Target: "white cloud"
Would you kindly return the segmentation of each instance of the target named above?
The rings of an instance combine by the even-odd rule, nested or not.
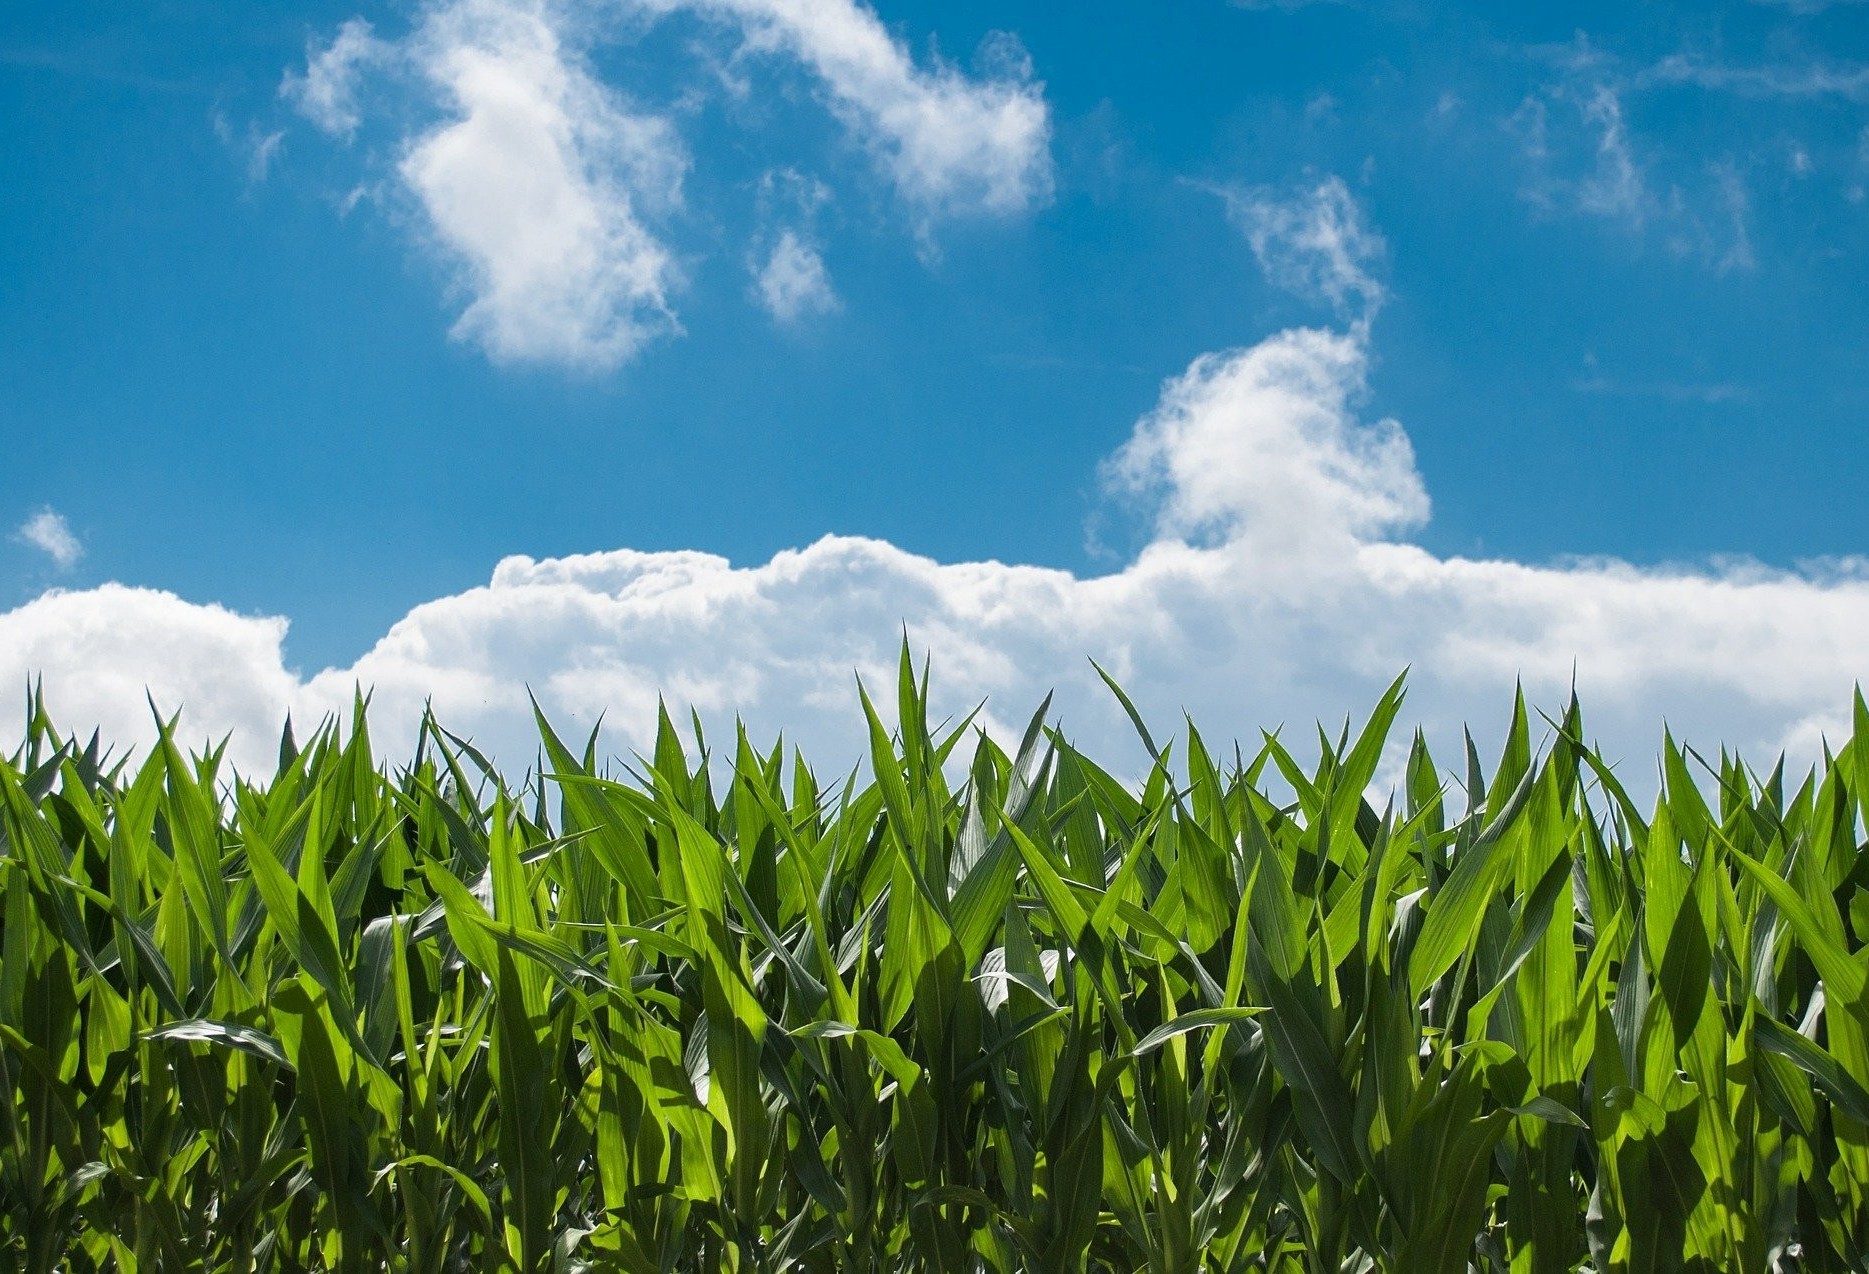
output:
[[[285,134],[278,130],[258,135],[253,139],[248,160],[248,178],[256,184],[264,182],[269,173],[272,163],[277,157]]]
[[[320,129],[349,140],[368,119],[410,117],[388,92],[413,88],[416,103],[443,118],[401,138],[396,176],[465,306],[453,330],[497,360],[614,369],[655,336],[680,330],[671,302],[681,277],[666,221],[681,205],[688,155],[669,114],[634,107],[597,73],[589,51],[611,31],[686,9],[727,22],[744,36],[745,50],[800,62],[822,83],[829,108],[871,154],[907,206],[924,251],[936,220],[963,215],[1017,213],[1047,201],[1052,190],[1049,108],[1024,51],[1010,35],[988,37],[972,76],[935,57],[920,66],[867,6],[843,0],[429,0],[407,36],[386,42],[362,18],[346,22],[327,45],[311,44],[304,70],[288,72],[279,91]],[[364,93],[364,71],[383,70],[384,94]],[[796,250],[780,265],[807,265]],[[821,304],[824,291],[798,295]]]
[[[939,707],[954,712],[988,696],[990,725],[1004,731],[1055,687],[1066,733],[1120,767],[1141,760],[1124,718],[1088,668],[1087,655],[1112,670],[1166,735],[1187,707],[1213,739],[1285,723],[1301,746],[1311,720],[1363,711],[1400,668],[1411,668],[1409,719],[1423,723],[1451,762],[1463,720],[1496,741],[1517,677],[1537,703],[1559,708],[1575,674],[1590,728],[1643,786],[1664,717],[1679,737],[1711,749],[1723,740],[1761,764],[1783,746],[1810,759],[1824,730],[1839,738],[1869,625],[1869,569],[1850,562],[1796,574],[1742,566],[1650,571],[1607,559],[1540,564],[1441,557],[1395,537],[1425,517],[1428,503],[1400,426],[1356,416],[1368,354],[1361,335],[1298,329],[1242,350],[1205,356],[1172,381],[1113,466],[1157,489],[1163,514],[1155,538],[1130,564],[1102,577],[994,562],[939,563],[875,540],[834,536],[747,567],[705,553],[619,551],[548,560],[507,558],[486,585],[416,607],[356,662],[301,679],[283,667],[283,620],[252,618],[122,586],[48,595],[0,616],[0,685],[40,672],[55,716],[75,730],[98,720],[120,741],[147,740],[140,690],[147,683],[165,710],[182,703],[189,738],[235,730],[233,755],[248,768],[268,768],[280,717],[289,706],[300,724],[347,707],[354,684],[371,687],[385,752],[407,748],[423,702],[516,768],[533,758],[527,686],[566,731],[586,731],[602,712],[616,751],[646,747],[657,693],[698,707],[718,738],[739,712],[762,740],[782,731],[827,771],[855,763],[863,753],[851,673],[886,686],[901,626],[934,654]]]
[[[288,70],[281,82],[279,94],[322,131],[347,140],[355,134],[362,120],[358,92],[363,71],[392,57],[391,47],[375,37],[370,23],[360,17],[344,22],[329,43],[322,46],[315,40],[308,42],[306,70]]]
[[[284,619],[244,617],[215,605],[198,605],[165,592],[109,584],[82,591],[55,590],[0,616],[0,667],[16,686],[28,676],[44,672],[49,705],[56,705],[57,723],[73,734],[99,728],[108,742],[146,747],[155,734],[146,690],[165,715],[185,706],[184,738],[197,743],[233,732],[235,754],[246,769],[258,769],[287,712],[303,694],[302,684],[282,666],[281,643],[287,627]],[[7,721],[2,729],[16,730],[17,722]]]
[[[1304,296],[1326,300],[1341,313],[1357,315],[1367,322],[1384,301],[1386,291],[1370,270],[1386,249],[1383,239],[1367,225],[1360,208],[1342,178],[1329,175],[1312,188],[1283,193],[1266,187],[1225,187],[1218,190],[1225,200],[1230,218],[1245,235],[1262,270],[1273,283]]]
[[[1637,242],[1652,234],[1675,256],[1700,261],[1719,274],[1754,268],[1756,260],[1750,232],[1751,201],[1742,170],[1730,156],[1698,165],[1698,172],[1683,171],[1678,156],[1638,140],[1628,122],[1627,103],[1638,94],[1670,81],[1655,68],[1639,73],[1595,49],[1581,35],[1575,44],[1541,52],[1561,66],[1563,77],[1524,99],[1505,126],[1517,135],[1526,172],[1520,194],[1545,212],[1590,215],[1620,225]]]
[[[834,312],[840,304],[821,256],[816,248],[803,241],[796,232],[788,228],[780,233],[763,263],[752,261],[755,295],[766,310],[780,323],[791,323],[809,315]]]
[[[1751,203],[1742,175],[1734,162],[1728,160],[1713,166],[1712,171],[1730,218],[1730,232],[1726,249],[1719,255],[1716,268],[1721,274],[1736,270],[1750,270],[1757,266],[1749,231]]]
[[[1597,374],[1572,380],[1571,389],[1581,393],[1615,396],[1650,397],[1675,402],[1692,402],[1711,406],[1742,401],[1751,397],[1751,391],[1745,386],[1730,382],[1650,382],[1621,380]]]
[[[833,111],[870,147],[902,196],[925,217],[976,213],[1009,214],[1046,202],[1053,192],[1049,108],[1026,55],[1016,38],[1001,32],[982,49],[988,75],[973,78],[941,60],[920,68],[869,7],[850,0],[643,0],[654,9],[692,8],[738,22],[753,50],[786,54],[805,64],[825,85]]]
[[[488,0],[464,0],[433,14],[412,45],[423,73],[447,100],[452,118],[412,142],[400,166],[400,176],[419,201],[436,244],[455,270],[458,288],[470,298],[453,331],[500,361],[548,362],[603,369],[619,365],[651,337],[676,328],[668,297],[676,281],[675,255],[646,226],[640,214],[678,206],[687,159],[667,121],[629,112],[568,47],[543,8]]]
[[[1620,96],[1607,85],[1598,85],[1579,108],[1585,121],[1597,130],[1595,169],[1577,184],[1578,202],[1584,211],[1626,220],[1639,229],[1647,213],[1650,202],[1643,175],[1633,156],[1625,128]]]
[[[214,131],[220,141],[244,160],[249,183],[257,186],[266,180],[283,144],[284,132],[280,130],[264,131],[250,121],[244,135],[237,134],[231,123],[224,114],[217,109],[211,117]]]
[[[1857,102],[1869,97],[1869,66],[1816,60],[1748,66],[1724,63],[1686,52],[1667,56],[1634,78],[1637,84],[1688,84],[1711,90],[1757,97],[1811,97],[1836,96]]]
[[[59,570],[67,570],[83,557],[83,546],[63,516],[50,508],[44,508],[31,516],[15,531],[15,539],[47,554]]]
[[[1204,356],[1166,386],[1157,408],[1139,422],[1132,437],[1107,465],[1107,477],[1117,485],[1154,494],[1159,501],[1158,531],[1163,538],[1211,538],[1250,555],[1264,571],[1297,573],[1341,563],[1350,546],[1427,521],[1429,505],[1405,434],[1393,419],[1366,426],[1356,423],[1350,407],[1362,393],[1366,353],[1361,336],[1297,328],[1245,350]]]

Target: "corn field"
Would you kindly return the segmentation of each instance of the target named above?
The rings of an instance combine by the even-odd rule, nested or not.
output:
[[[1855,699],[1855,734],[1801,779],[1661,744],[1658,801],[1640,809],[1587,739],[1578,706],[1542,721],[1519,703],[1490,774],[1472,748],[1443,770],[1417,734],[1392,800],[1367,799],[1403,701],[1398,681],[1359,731],[1320,736],[1307,766],[1276,736],[1213,753],[1192,725],[1160,749],[1115,684],[1156,764],[1140,782],[1114,777],[1035,716],[1013,755],[964,722],[930,725],[927,682],[904,654],[892,732],[866,695],[869,771],[822,784],[801,758],[734,738],[730,757],[662,717],[653,755],[615,763],[561,741],[541,715],[539,767],[513,783],[431,719],[402,769],[375,760],[363,718],[281,745],[276,774],[257,780],[178,749],[172,726],[135,765],[62,736],[35,702],[22,751],[0,767],[0,1268],[16,1270],[998,1271],[1808,1271],[1869,1269],[1869,845],[1869,712]]]

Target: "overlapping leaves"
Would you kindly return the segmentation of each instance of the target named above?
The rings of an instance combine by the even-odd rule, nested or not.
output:
[[[1130,783],[1078,752],[1037,714],[1010,755],[968,727],[928,722],[926,681],[904,657],[892,715],[861,696],[871,744],[867,767],[825,787],[799,757],[738,738],[718,757],[663,716],[652,755],[609,769],[540,722],[542,770],[513,785],[431,720],[408,767],[379,767],[362,720],[282,745],[277,773],[259,783],[163,742],[136,766],[61,739],[35,703],[27,744],[0,776],[0,1269],[172,1270],[1338,1271],[1863,1269],[1869,1221],[1869,862],[1863,851],[1869,716],[1858,699],[1856,736],[1798,784],[1662,743],[1663,793],[1646,818],[1586,741],[1575,703],[1536,740],[1522,703],[1491,775],[1469,745],[1456,779],[1443,777],[1417,735],[1392,800],[1369,800],[1403,696],[1398,682],[1356,736],[1324,737],[1307,767],[1276,736],[1219,760],[1189,724],[1176,755],[1140,727],[1152,767]]]

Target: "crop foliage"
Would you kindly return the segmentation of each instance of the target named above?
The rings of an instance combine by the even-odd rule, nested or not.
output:
[[[1128,783],[1077,751],[1038,715],[1010,754],[965,723],[930,726],[927,685],[904,654],[892,730],[864,695],[871,764],[834,784],[741,734],[718,756],[662,716],[652,755],[607,765],[540,722],[540,767],[514,782],[430,719],[408,766],[380,766],[362,719],[281,746],[276,773],[260,780],[177,748],[171,729],[134,765],[62,738],[36,704],[24,748],[0,769],[0,1270],[1097,1271],[1863,1270],[1869,1223],[1868,711],[1855,699],[1855,735],[1801,780],[1660,744],[1660,798],[1640,808],[1586,739],[1578,706],[1536,727],[1521,700],[1490,773],[1472,748],[1447,772],[1416,736],[1392,799],[1369,798],[1403,698],[1399,682],[1355,734],[1323,735],[1308,766],[1274,735],[1218,755],[1190,724],[1153,764]]]

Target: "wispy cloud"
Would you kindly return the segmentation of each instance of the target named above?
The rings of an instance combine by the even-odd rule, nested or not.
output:
[[[794,230],[787,228],[779,233],[763,263],[755,259],[752,263],[756,298],[772,317],[782,323],[794,323],[807,316],[835,311],[840,304],[821,255],[817,249],[802,240]]]
[[[1743,401],[1751,398],[1751,391],[1743,385],[1723,382],[1698,383],[1621,380],[1594,373],[1573,380],[1570,387],[1576,392],[1604,396],[1657,398],[1669,401],[1718,405]]]
[[[1557,68],[1558,76],[1525,97],[1503,125],[1518,141],[1524,172],[1520,195],[1552,215],[1579,214],[1618,224],[1637,239],[1653,233],[1674,255],[1701,260],[1718,273],[1749,270],[1757,265],[1750,224],[1751,200],[1744,167],[1730,155],[1700,164],[1699,171],[1685,170],[1679,158],[1638,137],[1629,120],[1629,101],[1663,82],[1651,72],[1635,70],[1580,37],[1572,45],[1532,50],[1537,58]]]
[[[1756,262],[1753,252],[1750,230],[1751,200],[1739,168],[1733,160],[1727,159],[1712,166],[1712,172],[1730,220],[1729,232],[1724,250],[1717,259],[1716,269],[1721,273],[1737,270],[1744,271],[1755,268]]]
[[[393,59],[396,50],[374,36],[372,24],[359,17],[344,22],[329,42],[308,41],[305,71],[288,70],[281,81],[279,94],[322,131],[346,139],[353,137],[363,119],[359,95],[364,71]]]
[[[794,324],[810,316],[833,313],[842,307],[824,260],[817,224],[833,202],[832,192],[824,182],[792,167],[768,170],[757,185],[757,227],[747,252],[746,265],[752,280],[751,297],[780,324]]]
[[[1831,8],[1863,3],[1863,0],[1751,0],[1756,4],[1787,9],[1795,14],[1808,15],[1819,13]]]
[[[153,75],[131,68],[114,65],[108,60],[94,55],[74,55],[61,51],[17,45],[0,45],[0,65],[46,71],[55,74],[128,88],[140,92],[207,97],[216,96],[217,86],[206,80],[177,79]]]
[[[1316,183],[1283,190],[1264,186],[1231,186],[1213,187],[1225,200],[1229,218],[1244,235],[1268,280],[1301,296],[1326,301],[1342,315],[1370,319],[1383,302],[1387,292],[1371,271],[1386,249],[1382,237],[1369,226],[1356,199],[1341,178],[1331,174]]]
[[[1639,88],[1660,85],[1691,85],[1704,89],[1760,97],[1811,97],[1834,96],[1853,101],[1869,100],[1869,65],[1858,63],[1839,63],[1822,59],[1746,66],[1729,64],[1688,53],[1675,53],[1632,75],[1632,83]]]
[[[1648,187],[1644,164],[1636,157],[1624,119],[1621,95],[1607,83],[1577,87],[1561,85],[1524,99],[1506,126],[1518,136],[1528,175],[1521,194],[1546,209],[1566,208],[1619,221],[1639,231],[1655,209],[1656,202]],[[1561,124],[1552,120],[1553,108],[1574,114],[1575,125]],[[1566,155],[1560,159],[1556,153],[1560,131],[1564,135]],[[1579,148],[1589,155],[1581,165],[1573,156]],[[1573,127],[1581,136],[1581,149],[1572,141]]]
[[[217,110],[212,117],[212,124],[217,138],[243,161],[248,182],[253,186],[265,182],[282,148],[285,134],[282,130],[262,130],[256,122],[250,122],[244,132],[237,132],[224,114]]]
[[[59,570],[69,570],[84,556],[83,545],[62,515],[48,507],[38,511],[25,520],[17,529],[14,536],[15,540],[45,553]]]
[[[1627,220],[1639,228],[1647,214],[1650,200],[1644,176],[1631,152],[1619,95],[1606,85],[1598,85],[1578,107],[1585,122],[1597,131],[1595,168],[1577,183],[1577,198],[1585,211]]]

